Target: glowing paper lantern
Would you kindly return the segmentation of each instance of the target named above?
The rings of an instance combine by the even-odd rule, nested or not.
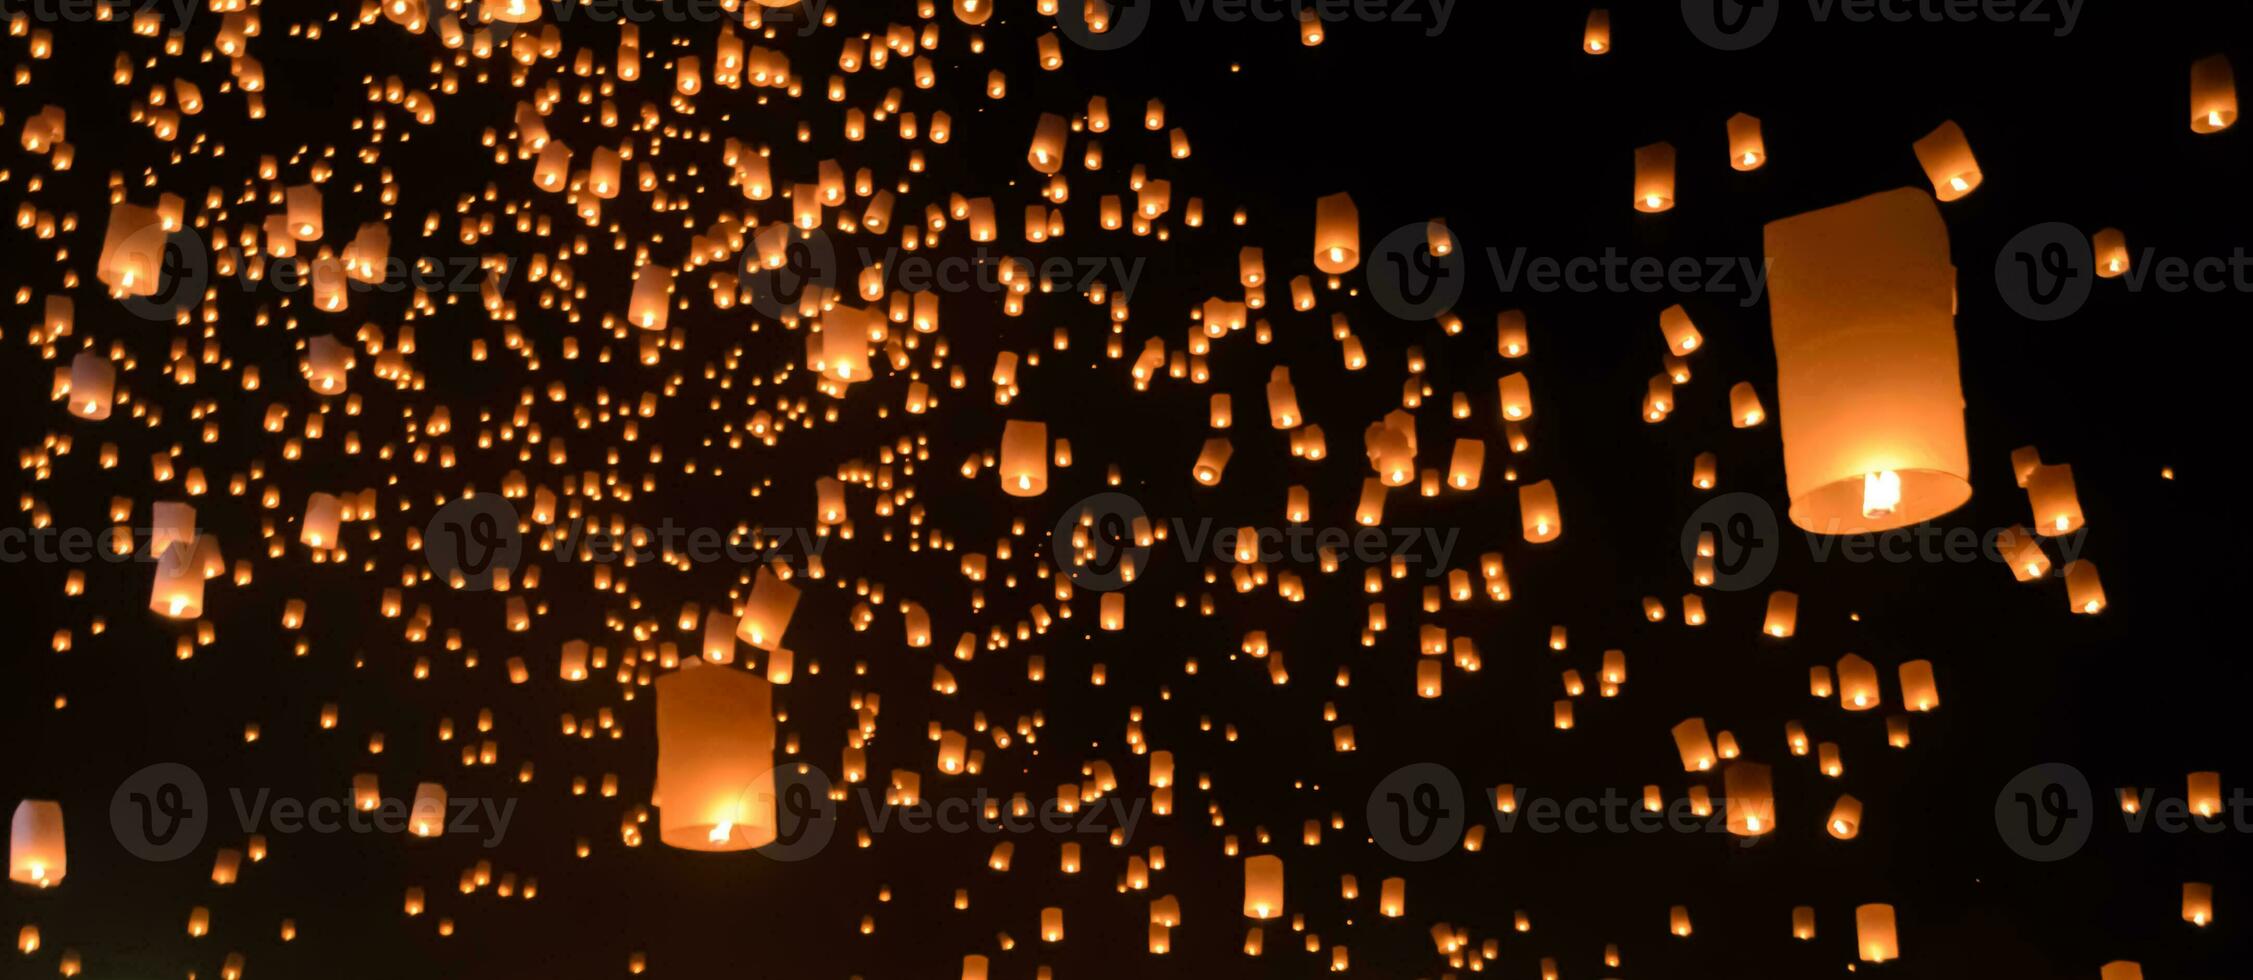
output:
[[[1517,372],[1499,379],[1498,388],[1501,410],[1506,419],[1518,421],[1530,418],[1533,411],[1529,382],[1524,372]]]
[[[1675,304],[1661,311],[1659,319],[1660,328],[1670,351],[1679,354],[1686,354],[1697,349],[1702,342],[1702,337],[1682,305]]]
[[[1046,490],[1049,442],[1045,423],[1010,419],[1006,424],[1002,438],[999,469],[1002,488],[1008,495],[1022,497],[1038,496]]]
[[[2191,772],[2187,777],[2185,801],[2188,808],[2201,817],[2213,817],[2221,811],[2222,791],[2219,773],[2215,771]]]
[[[85,350],[74,356],[69,371],[69,386],[68,405],[72,414],[81,418],[97,421],[109,418],[115,398],[115,369],[109,360],[92,350]]]
[[[116,292],[128,296],[151,296],[159,291],[162,261],[167,241],[158,213],[153,209],[120,202],[112,205],[101,251],[97,258],[97,278]]]
[[[1954,275],[1944,226],[1929,196],[1904,188],[1767,224],[1772,329],[1778,365],[1778,394],[1791,520],[1814,534],[1850,534],[1892,529],[1930,520],[1963,505],[1971,493],[1951,303]]]
[[[799,590],[777,577],[763,566],[757,574],[751,595],[745,604],[738,626],[737,636],[758,649],[771,651],[779,646],[799,597]]]
[[[1727,120],[1727,132],[1730,150],[1730,163],[1733,169],[1743,173],[1758,169],[1765,164],[1766,157],[1760,122],[1757,118],[1743,113],[1736,113]]]
[[[2067,464],[2037,466],[2028,477],[2026,488],[2035,518],[2035,529],[2044,536],[2063,536],[2081,528],[2084,522],[2071,467]]]
[[[1931,661],[1919,659],[1903,662],[1898,669],[1904,704],[1910,711],[1928,712],[1936,709],[1940,704]]]
[[[1198,483],[1208,486],[1219,484],[1234,448],[1227,438],[1215,437],[1205,441],[1194,465],[1192,475]]]
[[[1611,32],[1608,11],[1604,9],[1595,9],[1590,12],[1584,27],[1583,52],[1592,55],[1600,55],[1608,52],[1611,48]]]
[[[2234,123],[2237,113],[2237,104],[2232,67],[2225,56],[2218,54],[2195,61],[2191,67],[2190,102],[2191,126],[2194,133],[2209,134],[2224,131]]]
[[[1847,653],[1836,664],[1838,692],[1842,707],[1849,711],[1862,711],[1878,707],[1881,702],[1878,675],[1874,664],[1856,654]]]
[[[1670,143],[1660,142],[1638,148],[1635,152],[1634,205],[1636,210],[1647,213],[1657,213],[1669,210],[1674,206],[1675,190],[1675,151]]]
[[[1795,633],[1798,598],[1796,593],[1778,590],[1770,595],[1762,630],[1766,635],[1778,638],[1788,638]]]
[[[1933,131],[1915,142],[1914,151],[1933,186],[1935,195],[1942,201],[1953,201],[1968,195],[1980,185],[1982,176],[1967,139],[1959,126],[1952,121],[1945,121]]]
[[[2182,919],[2196,926],[2204,927],[2213,921],[2213,909],[2212,886],[2206,883],[2186,882],[2182,890]]]
[[[1350,195],[1341,192],[1317,199],[1316,205],[1314,258],[1317,269],[1327,274],[1338,275],[1353,270],[1359,263],[1360,238],[1357,209]]]
[[[423,782],[417,784],[410,811],[409,824],[410,833],[417,837],[434,837],[444,833],[447,826],[447,795],[442,785],[432,782]]]
[[[9,880],[44,888],[59,884],[68,872],[62,811],[59,802],[27,799],[19,802],[12,815],[9,858]]]
[[[2071,607],[2076,614],[2092,615],[2102,611],[2106,604],[2104,592],[2096,568],[2092,562],[2086,559],[2079,559],[2067,564],[2063,570]]]
[[[2033,581],[2047,574],[2050,568],[2050,560],[2040,547],[2038,535],[2023,527],[2014,526],[1998,534],[1995,547],[1997,555],[2009,566],[2015,579],[2020,582]]]
[[[2117,278],[2128,270],[2131,259],[2123,231],[2110,227],[2099,230],[2090,238],[2097,275],[2101,278]]]
[[[1519,499],[1524,537],[1530,543],[1544,543],[1555,540],[1561,533],[1562,524],[1556,493],[1551,481],[1543,480],[1535,483],[1523,485],[1519,488]]]
[[[2125,960],[2108,962],[2100,968],[2100,980],[2145,980],[2139,963]]]
[[[1839,840],[1850,840],[1858,835],[1863,809],[1861,802],[1852,795],[1841,795],[1834,805],[1826,824],[1826,828],[1830,835]]]
[[[1284,881],[1284,867],[1281,857],[1273,855],[1260,855],[1246,858],[1244,865],[1244,889],[1243,916],[1256,919],[1271,919],[1280,917],[1284,909],[1283,885]]]
[[[1702,718],[1690,718],[1674,726],[1671,731],[1685,771],[1698,772],[1710,770],[1715,763],[1714,752],[1705,722]]]
[[[1775,824],[1775,803],[1772,785],[1772,772],[1769,766],[1740,760],[1730,764],[1723,771],[1729,832],[1738,836],[1758,836],[1773,831]]]
[[[1874,903],[1856,907],[1857,944],[1859,959],[1864,962],[1884,962],[1898,958],[1900,951],[1896,928],[1894,908],[1890,904]]]
[[[681,669],[657,678],[657,784],[661,840],[667,845],[688,850],[727,851],[757,848],[773,841],[777,833],[773,763],[775,727],[771,684],[746,672],[689,659]]]
[[[1738,382],[1730,389],[1731,415],[1732,425],[1736,428],[1756,427],[1765,420],[1766,414],[1756,390],[1750,382]]]

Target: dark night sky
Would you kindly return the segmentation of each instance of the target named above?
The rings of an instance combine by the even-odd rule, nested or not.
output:
[[[800,334],[705,300],[705,273],[683,274],[685,342],[657,367],[512,287],[542,369],[529,373],[474,297],[415,321],[422,391],[397,390],[360,366],[356,418],[286,464],[265,405],[318,409],[293,368],[302,335],[402,320],[406,293],[356,294],[347,313],[289,310],[306,328],[250,325],[281,301],[220,281],[218,338],[236,366],[256,364],[264,388],[241,392],[237,370],[205,364],[194,388],[159,373],[188,329],[127,314],[92,282],[111,172],[164,163],[107,73],[159,49],[118,25],[53,24],[58,54],[0,95],[10,141],[0,199],[76,215],[77,331],[57,355],[26,342],[39,307],[0,314],[0,363],[15,391],[38,393],[89,337],[140,359],[120,380],[165,423],[151,427],[23,397],[7,428],[20,454],[59,434],[77,445],[41,480],[17,479],[59,527],[106,528],[108,500],[130,495],[142,521],[178,484],[150,484],[150,454],[181,444],[216,485],[262,461],[252,494],[198,504],[229,559],[254,558],[247,589],[211,582],[215,642],[184,662],[172,655],[184,627],[145,610],[150,564],[87,566],[85,595],[65,598],[59,564],[0,563],[17,635],[0,670],[0,801],[62,801],[71,871],[61,887],[0,891],[0,927],[36,922],[45,947],[0,975],[45,976],[78,950],[90,977],[214,977],[230,951],[255,977],[955,977],[966,953],[994,957],[993,977],[1311,976],[1351,945],[1354,975],[1439,976],[1429,927],[1453,922],[1516,977],[1836,976],[1851,968],[1854,906],[1895,905],[1907,977],[2095,977],[2101,963],[2137,959],[2157,979],[2241,975],[2243,828],[2215,834],[2127,833],[2109,797],[2121,785],[2179,795],[2193,770],[2246,774],[2241,645],[2223,637],[2247,587],[2233,536],[2244,292],[2133,291],[2105,281],[2075,315],[2036,323],[2000,297],[1993,269],[2022,229],[2059,220],[2166,256],[2243,255],[2243,125],[2214,137],[2189,132],[2188,65],[2210,53],[2253,67],[2243,5],[2088,4],[2064,37],[2037,23],[1819,23],[1791,3],[1766,40],[1742,52],[1700,44],[1667,2],[1613,9],[1615,52],[1577,50],[1586,7],[1458,2],[1447,25],[1340,22],[1321,48],[1299,44],[1290,23],[1192,21],[1164,2],[1137,41],[1041,73],[1032,50],[1051,21],[1010,0],[969,54],[962,24],[942,10],[938,87],[914,89],[899,64],[849,81],[853,105],[898,84],[909,108],[955,119],[894,221],[949,191],[995,196],[1005,253],[1140,262],[1124,358],[1103,357],[1103,308],[1036,295],[1020,318],[975,291],[941,297],[948,365],[970,381],[924,416],[899,411],[908,378],[886,370],[836,403],[812,390]],[[793,684],[777,690],[802,759],[835,772],[856,691],[883,694],[869,769],[921,769],[926,797],[1046,795],[1106,759],[1131,806],[1147,759],[1124,746],[1130,708],[1180,771],[1174,816],[1145,817],[1124,849],[1082,837],[1084,871],[1056,875],[1056,837],[1017,838],[1016,868],[997,876],[983,864],[996,838],[882,832],[854,847],[857,802],[807,861],[621,845],[620,816],[647,798],[655,764],[653,699],[600,678],[573,687],[555,677],[566,639],[630,643],[605,621],[724,601],[750,566],[619,569],[627,594],[597,595],[588,569],[538,556],[549,608],[527,634],[503,631],[499,596],[417,587],[479,665],[434,642],[416,646],[377,595],[423,554],[407,546],[435,495],[493,489],[514,458],[476,449],[480,410],[505,419],[521,389],[562,382],[620,404],[685,379],[616,465],[543,394],[535,418],[570,445],[572,473],[660,474],[656,490],[591,510],[649,525],[801,527],[812,522],[815,479],[919,432],[930,448],[910,482],[928,518],[914,533],[989,554],[1015,520],[1015,591],[988,580],[976,615],[955,554],[903,547],[907,523],[873,511],[874,493],[848,490],[857,534],[823,551],[829,575],[804,593],[787,644],[799,652]],[[1502,293],[1484,258],[1532,255],[1758,258],[1766,222],[1901,186],[1927,186],[1909,144],[1945,119],[1963,127],[1986,182],[1942,208],[1960,275],[1957,324],[1974,495],[1939,526],[1984,531],[2027,522],[2009,452],[2025,444],[2073,467],[2110,608],[2071,616],[2061,582],[2020,585],[1993,563],[1818,561],[1787,526],[1773,573],[1749,591],[1704,593],[1711,624],[1645,623],[1643,596],[1679,613],[1684,523],[1710,495],[1691,489],[1690,460],[1720,453],[1721,487],[1785,505],[1775,424],[1727,426],[1726,390],[1749,379],[1776,412],[1766,304],[1664,292]],[[1318,526],[1350,525],[1363,428],[1398,404],[1411,345],[1435,394],[1418,414],[1423,466],[1461,436],[1487,439],[1485,488],[1387,501],[1387,524],[1458,532],[1454,564],[1503,551],[1514,589],[1428,618],[1477,641],[1484,670],[1449,671],[1445,698],[1415,697],[1415,592],[1386,589],[1392,627],[1374,648],[1357,643],[1368,598],[1350,565],[1332,576],[1300,567],[1314,597],[1238,593],[1164,545],[1129,590],[1129,629],[1094,631],[1096,593],[1071,601],[1075,619],[1004,649],[951,661],[952,638],[1056,606],[1035,568],[1070,503],[1104,488],[1106,464],[1162,520],[1279,524],[1286,486],[1311,489]],[[1552,798],[1687,791],[1666,729],[1690,715],[1774,766],[1781,828],[1753,847],[1722,834],[1496,833],[1481,851],[1410,864],[1365,841],[1371,787],[1405,764],[1445,765],[1470,790],[1511,783]],[[334,145],[339,176],[327,189],[328,242],[383,216],[372,194],[353,194],[366,75],[422,83],[449,52],[383,21],[305,41],[280,10],[251,45],[266,68],[269,119],[244,120],[224,64],[170,61],[212,104],[186,127],[228,147],[166,168],[162,188],[232,202],[256,154]],[[866,144],[835,138],[845,107],[820,97],[842,35],[916,23],[914,4],[837,6],[841,27],[780,41],[808,92],[755,105],[756,92],[706,89],[692,123],[711,143],[668,143],[659,165],[701,164],[709,191],[694,209],[700,231],[721,206],[720,139],[772,142],[778,182],[832,156],[893,178],[906,160],[887,123]],[[465,80],[425,128],[389,106],[393,255],[474,256],[543,246],[506,226],[472,248],[453,240],[455,201],[488,183],[579,227],[476,139],[492,126],[510,146],[515,91]],[[1349,189],[1366,247],[1394,228],[1443,216],[1472,259],[1460,337],[1326,290],[1314,312],[1288,310],[1282,281],[1309,269],[1313,198]],[[457,795],[516,799],[505,841],[269,833],[271,857],[216,888],[213,853],[242,846],[221,788],[335,797],[375,771],[389,793],[431,778]],[[1125,368],[1150,336],[1175,350],[1208,296],[1237,297],[1236,253],[1266,247],[1274,343],[1216,342],[1210,382],[1162,378],[1133,393]],[[213,790],[214,829],[187,858],[155,864],[128,854],[107,825],[129,773],[179,762]],[[1105,170],[1080,170],[1074,134],[1067,235],[1031,249],[1015,237],[1037,176],[1025,165],[1033,119],[1109,99]],[[2037,863],[1998,833],[1996,797],[2016,773],[2063,762],[2087,776],[2096,828],[2078,853]],[[1044,495],[1021,500],[960,461],[992,450],[1005,419],[1041,419],[1074,447]],[[309,492],[379,487],[384,540],[316,565],[294,543]],[[1246,959],[1239,862],[1221,839],[1285,856],[1290,906],[1323,954],[1277,922]],[[1663,306],[1681,302],[1706,346],[1670,420],[1637,417]],[[1043,714],[1038,743],[986,751],[980,776],[937,777],[932,722]],[[1096,197],[1141,162],[1174,183],[1168,242],[1096,227]],[[767,447],[727,450],[750,378],[798,368],[766,390],[840,415]],[[710,59],[714,24],[643,26],[644,78],[617,99],[625,119],[667,94],[680,51]],[[1807,695],[1807,668],[1855,651],[1879,665],[1888,708],[1864,717]],[[1296,462],[1265,422],[1262,384],[1277,363],[1328,437],[1329,459]],[[375,461],[373,447],[405,444],[401,412],[446,404],[459,466]],[[1630,209],[1631,151],[1670,140],[1680,152],[1678,206],[1661,216]],[[1213,391],[1234,395],[1236,455],[1220,488],[1187,480]],[[1578,727],[1551,728],[1549,704],[1608,647],[1627,650],[1631,677],[1618,697],[1577,699]],[[1942,709],[1913,721],[1906,750],[1885,747],[1897,664],[1929,659]],[[1555,480],[1567,531],[1557,544],[1527,545],[1503,474]],[[590,311],[623,311],[629,257],[598,236],[574,264]],[[40,297],[65,287],[52,245],[16,228],[0,279]],[[43,105],[67,106],[78,164],[65,174],[13,143]],[[502,765],[465,770],[439,719],[492,709]],[[1503,452],[1496,377],[1533,377],[1532,451]],[[1725,168],[1724,119],[1760,118],[1770,161],[1751,174]],[[538,878],[533,901],[457,893],[474,863]],[[1845,753],[1845,778],[1784,752],[1783,725],[1798,720]],[[1164,958],[1144,952],[1147,902],[1172,894],[1185,918]],[[584,741],[558,732],[559,716],[613,708],[627,737]],[[1839,843],[1821,832],[1830,801],[1850,791],[1867,806],[1862,834]],[[1139,106],[1161,97],[1195,155],[1170,161]],[[1797,635],[1757,635],[1770,589],[1801,596]],[[2177,916],[2184,881],[2211,882],[2217,924],[2193,929]],[[988,380],[997,351],[1041,352],[997,407]],[[1495,353],[1493,316],[1523,309],[1533,356]],[[1287,652],[1290,684],[1235,652],[1244,630]],[[659,227],[631,190],[605,206],[638,242]],[[705,367],[740,351],[739,387],[713,412]],[[936,643],[901,644],[898,600],[932,611]],[[1342,310],[1371,365],[1343,371],[1328,315]],[[1129,855],[1166,850],[1144,892],[1112,888]],[[576,47],[615,49],[614,27],[565,27],[565,92]],[[891,606],[856,632],[846,619],[865,577]],[[617,140],[563,112],[550,130],[579,149]],[[1378,882],[1408,878],[1408,915],[1376,914]],[[569,796],[572,777],[617,773],[618,797]],[[1358,751],[1332,753],[1325,703],[1355,727]],[[678,263],[689,233],[668,216],[655,261]],[[1063,944],[1038,942],[1040,908],[1066,908]],[[216,400],[222,438],[200,443],[196,403]],[[1301,823],[1343,814],[1318,848],[1301,846]],[[186,27],[192,58],[220,18],[200,11]],[[1819,936],[1787,932],[1793,905],[1813,905]],[[278,626],[289,598],[311,607],[302,631]],[[1669,906],[1687,905],[1695,934],[1667,934]],[[212,910],[212,935],[190,939],[190,906]],[[510,686],[500,664],[530,662],[532,681]],[[1207,222],[1178,220],[1182,199],[1201,197]],[[1008,73],[1009,95],[987,100],[991,68]],[[1446,417],[1453,392],[1470,392],[1469,419]],[[122,463],[94,467],[96,446],[114,441]],[[321,704],[342,704],[342,723],[315,727]],[[1027,681],[1024,657],[1045,658],[1047,680]],[[1359,901],[1340,902],[1338,876],[1354,874]]]

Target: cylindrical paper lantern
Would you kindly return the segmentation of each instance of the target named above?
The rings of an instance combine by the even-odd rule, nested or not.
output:
[[[2206,134],[2217,133],[2227,129],[2233,124],[2237,113],[2237,104],[2232,67],[2225,56],[2217,54],[2195,61],[2191,67],[2190,101],[2191,127],[2195,133]]]
[[[1338,276],[1358,266],[1360,243],[1358,212],[1350,195],[1342,192],[1320,198],[1316,203],[1315,238],[1315,265],[1322,272]]]
[[[2061,536],[2080,529],[2084,521],[2070,464],[2038,465],[2028,477],[2026,488],[2035,516],[2035,529],[2044,536]]]
[[[1856,909],[1857,942],[1859,959],[1864,962],[1884,962],[1898,958],[1900,954],[1893,906],[1881,903],[1860,905]]]
[[[1519,487],[1519,499],[1524,537],[1530,543],[1544,543],[1555,540],[1561,533],[1562,523],[1556,493],[1551,481],[1544,480]]]
[[[1928,195],[1903,188],[1767,224],[1764,250],[1771,264],[1770,307],[1778,370],[1778,394],[1791,520],[1804,530],[1826,534],[1866,533],[1912,525],[1953,511],[1971,494],[1951,303],[1954,275],[1945,227]]]
[[[1049,443],[1045,423],[1021,420],[1006,421],[1002,439],[999,470],[1003,489],[1008,495],[1022,497],[1038,496],[1046,490]]]
[[[667,845],[688,850],[727,851],[757,848],[775,840],[777,832],[773,762],[776,731],[770,683],[746,672],[689,659],[679,669],[656,680],[657,789],[661,841]]]
[[[1861,802],[1854,795],[1841,795],[1834,805],[1827,822],[1826,828],[1830,835],[1839,840],[1850,840],[1858,835],[1863,809]]]
[[[1757,118],[1743,113],[1736,113],[1727,120],[1727,132],[1730,150],[1730,163],[1733,169],[1743,172],[1759,169],[1765,162],[1765,151],[1760,122]]]
[[[68,872],[62,811],[59,802],[27,799],[20,802],[12,814],[9,859],[9,880],[44,888],[59,884]]]
[[[1243,916],[1256,919],[1271,919],[1281,917],[1284,909],[1284,867],[1281,857],[1273,855],[1260,855],[1246,858],[1244,865],[1244,889]]]
[[[1772,831],[1775,824],[1775,806],[1771,768],[1766,765],[1739,760],[1726,767],[1723,771],[1729,832],[1739,836],[1758,836]]]
[[[1660,142],[1638,148],[1635,152],[1634,202],[1636,210],[1647,213],[1663,212],[1674,207],[1675,189],[1675,151],[1670,143]]]
[[[1953,201],[1968,195],[1980,185],[1982,176],[1967,139],[1959,126],[1951,120],[1944,122],[1933,131],[1915,142],[1914,151],[1933,186],[1935,195],[1942,201]]]

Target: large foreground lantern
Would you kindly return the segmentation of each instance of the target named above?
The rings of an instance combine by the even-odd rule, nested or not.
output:
[[[1866,533],[1908,526],[1941,516],[1964,504],[1971,492],[1952,305],[1953,274],[1944,224],[1930,195],[1907,187],[1770,223],[1765,228],[1765,254],[1771,266],[1770,297],[1773,337],[1778,366],[1778,407],[1792,523],[1809,532],[1828,534]]]
[[[2234,123],[2237,112],[2237,102],[2231,65],[2225,56],[2218,54],[2195,61],[2191,67],[2190,106],[2192,131],[2202,134],[2217,133],[2227,129]]]
[[[1280,917],[1283,911],[1283,883],[1284,867],[1281,857],[1272,855],[1261,855],[1246,858],[1244,866],[1244,916],[1257,919],[1270,919]]]
[[[774,776],[775,722],[770,683],[744,671],[687,660],[682,669],[656,679],[657,786],[661,841],[670,846],[689,850],[728,851],[756,848],[774,841],[777,835]]]

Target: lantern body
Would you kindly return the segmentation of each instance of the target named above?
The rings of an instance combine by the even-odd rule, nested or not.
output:
[[[1772,831],[1775,824],[1775,803],[1772,785],[1772,773],[1769,766],[1740,760],[1729,765],[1723,772],[1727,811],[1727,823],[1730,833],[1740,836],[1758,836]]]
[[[1561,533],[1561,516],[1554,487],[1550,480],[1543,480],[1536,483],[1523,485],[1518,489],[1524,538],[1531,543],[1544,543],[1555,540]]]
[[[739,638],[762,650],[772,650],[779,646],[799,597],[799,590],[778,578],[763,566],[758,573],[737,628]]]
[[[749,673],[690,660],[679,670],[657,678],[657,785],[661,840],[667,845],[688,850],[729,851],[757,848],[775,840],[777,833],[773,760],[775,729],[771,684]]]
[[[2027,478],[2026,488],[2035,516],[2035,529],[2044,536],[2062,536],[2080,529],[2084,521],[2070,464],[2037,465]]]
[[[159,291],[162,261],[167,242],[160,218],[154,209],[118,202],[112,208],[101,251],[97,258],[97,277],[101,282],[123,295],[142,297],[154,295]]]
[[[59,884],[65,877],[67,870],[63,817],[59,802],[27,799],[20,802],[12,814],[10,833],[9,880],[44,888]]]
[[[1910,711],[1925,712],[1935,710],[1940,703],[1931,661],[1919,659],[1905,662],[1899,665],[1899,674],[1903,699],[1906,706]]]
[[[70,369],[70,390],[68,398],[70,412],[81,418],[98,421],[109,418],[114,401],[115,369],[108,359],[91,350],[85,350],[74,356]]]
[[[2145,980],[2139,963],[2132,961],[2114,961],[2103,965],[2100,969],[2100,980]]]
[[[1898,958],[1900,954],[1896,928],[1894,908],[1890,904],[1874,903],[1856,907],[1857,942],[1859,957],[1862,962],[1883,962]]]
[[[1903,188],[1768,224],[1764,249],[1771,264],[1770,299],[1790,516],[1794,524],[1812,533],[1849,534],[1895,529],[1935,518],[1960,507],[1971,494],[1952,306],[1953,278],[1945,227],[1929,195]]]
[[[1040,422],[1011,420],[1006,423],[1002,439],[999,470],[1004,492],[1012,496],[1027,497],[1044,493],[1046,488],[1049,446],[1046,425]]]
[[[1714,752],[1707,728],[1702,718],[1690,718],[1676,725],[1671,731],[1685,770],[1689,772],[1703,772],[1711,769],[1715,762]]]
[[[2187,882],[2183,885],[2182,902],[2182,920],[2197,926],[2204,927],[2213,921],[2212,885],[2205,883]]]
[[[1349,194],[1339,193],[1320,198],[1316,203],[1315,236],[1315,265],[1322,272],[1338,276],[1358,266],[1360,245],[1357,209]]]
[[[1727,133],[1729,142],[1732,168],[1742,173],[1758,169],[1765,163],[1765,151],[1760,122],[1757,118],[1743,113],[1738,113],[1727,119]]]
[[[2106,604],[2103,590],[2095,565],[2087,559],[2079,559],[2069,563],[2064,569],[2068,594],[2071,607],[2076,614],[2092,615],[2102,611]]]
[[[2194,133],[2207,134],[2222,132],[2234,124],[2237,108],[2232,67],[2225,56],[2216,54],[2192,63],[2190,89],[2191,127]]]
[[[1638,148],[1635,152],[1634,205],[1636,210],[1647,213],[1657,213],[1669,210],[1674,206],[1675,186],[1675,151],[1670,143],[1661,142]]]
[[[1246,858],[1244,865],[1244,882],[1245,896],[1243,906],[1243,916],[1256,919],[1271,919],[1281,917],[1284,907],[1283,893],[1284,871],[1282,859],[1274,855],[1260,855]]]
[[[1915,142],[1914,151],[1933,186],[1935,195],[1942,201],[1953,201],[1968,195],[1980,185],[1982,176],[1967,139],[1959,126],[1951,120],[1944,122],[1932,132]]]
[[[1599,55],[1607,53],[1611,48],[1611,35],[1608,11],[1604,9],[1597,9],[1591,11],[1585,24],[1583,44],[1584,52],[1591,55]]]
[[[1842,795],[1836,802],[1826,824],[1827,831],[1836,839],[1848,840],[1857,837],[1863,810],[1861,802],[1851,795]]]
[[[1857,654],[1849,653],[1840,658],[1836,665],[1838,692],[1842,707],[1849,711],[1871,710],[1881,704],[1877,671],[1874,665]]]

